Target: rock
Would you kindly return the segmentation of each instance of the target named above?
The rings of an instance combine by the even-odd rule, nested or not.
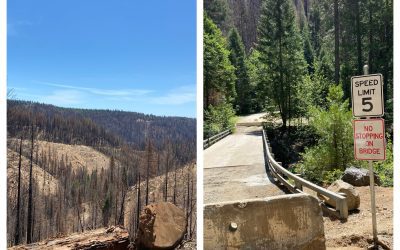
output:
[[[370,184],[369,177],[369,171],[366,169],[358,168],[354,167],[351,167],[346,169],[342,178],[342,180],[354,186],[367,186]],[[380,180],[378,176],[374,172],[374,179],[376,184],[380,186]]]
[[[181,242],[186,232],[186,217],[184,211],[173,204],[168,202],[161,202],[147,205],[141,213],[139,221],[139,232],[136,241],[140,247],[150,249],[173,249]]]
[[[346,196],[349,211],[352,210],[359,208],[360,204],[360,197],[358,191],[352,185],[341,180],[337,180],[328,187],[327,189],[333,192],[338,193],[344,193]],[[336,203],[335,200],[333,200],[324,196],[319,194],[318,197],[323,200],[324,200],[326,204],[328,204],[333,207],[336,207]]]

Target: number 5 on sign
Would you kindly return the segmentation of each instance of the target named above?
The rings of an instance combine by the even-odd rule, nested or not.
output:
[[[371,74],[373,75],[353,76],[351,79],[352,102],[353,114],[356,117],[378,117],[383,116],[384,112],[383,87],[383,79],[382,74]]]

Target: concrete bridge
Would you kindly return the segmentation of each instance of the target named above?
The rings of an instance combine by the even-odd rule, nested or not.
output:
[[[267,170],[264,154],[263,135],[262,125],[264,113],[239,118],[235,132],[229,135],[204,150],[204,249],[325,249],[325,241],[323,225],[322,212],[317,199],[305,194],[288,194],[274,180]]]
[[[240,118],[238,122],[242,125],[236,127],[236,131],[232,134],[222,139],[204,151],[204,204],[212,203],[264,197],[268,197],[285,194],[282,190],[272,183],[272,178],[267,174],[265,166],[261,122],[263,114],[260,114],[247,117]],[[261,125],[253,126],[257,121]]]

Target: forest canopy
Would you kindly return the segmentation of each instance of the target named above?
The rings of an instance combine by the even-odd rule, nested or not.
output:
[[[347,167],[353,164],[364,166],[362,162],[354,162],[352,154],[353,142],[351,136],[351,102],[350,77],[364,74],[363,67],[366,63],[369,67],[369,74],[382,73],[384,83],[385,121],[388,151],[390,156],[393,130],[393,0],[371,0],[367,1],[353,0],[344,1],[334,0],[313,1],[309,0],[261,0],[249,1],[205,0],[204,33],[204,138],[233,127],[232,120],[235,115],[244,115],[265,111],[269,117],[279,116],[283,133],[288,151],[299,134],[295,131],[307,131],[313,143],[300,146],[308,148],[297,161],[302,161],[301,171],[307,178],[322,182],[333,179],[333,175],[338,175]],[[389,173],[394,166],[390,158],[378,167],[380,173]],[[322,165],[327,172],[325,177],[316,177],[311,173],[317,164]],[[343,147],[337,151],[330,151],[336,139],[343,140]],[[324,129],[324,124],[337,124],[336,130]],[[290,157],[284,154],[282,162],[286,162]],[[334,162],[334,157],[338,157],[344,162]],[[343,134],[337,139],[337,129]],[[299,124],[307,129],[299,128]]]

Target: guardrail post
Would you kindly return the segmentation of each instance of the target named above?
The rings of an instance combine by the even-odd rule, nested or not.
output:
[[[296,180],[295,181],[295,188],[300,190],[303,191],[303,188],[301,182],[300,182]],[[302,175],[298,174],[294,174],[299,177]]]
[[[348,207],[346,198],[342,199],[340,199],[336,201],[336,210],[339,211],[340,215],[340,219],[347,219],[348,217]]]
[[[268,143],[268,149],[271,154],[272,154],[272,146],[271,148],[270,143]]]

